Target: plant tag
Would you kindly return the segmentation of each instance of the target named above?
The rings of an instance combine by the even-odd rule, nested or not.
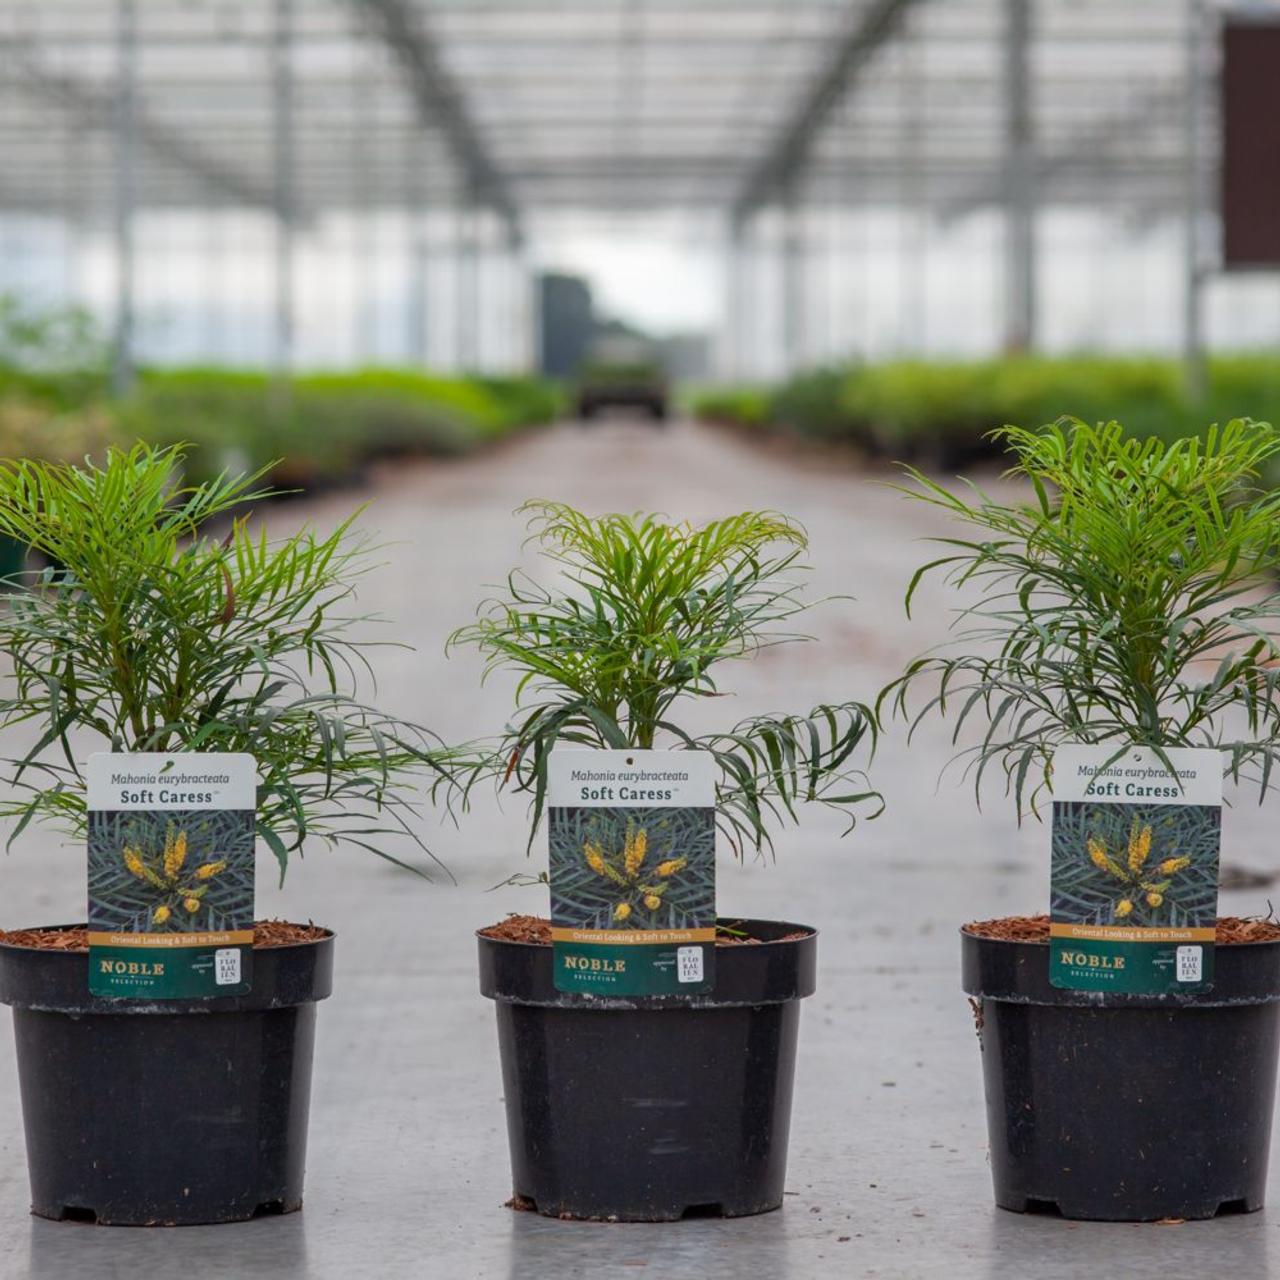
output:
[[[1133,994],[1203,991],[1212,988],[1218,897],[1223,765],[1221,752],[1213,749],[1171,749],[1165,752],[1177,775],[1149,748],[1128,748],[1118,754],[1115,746],[1067,746],[1054,755],[1051,877],[1050,980],[1054,987]]]
[[[699,751],[556,751],[548,761],[548,815],[554,984],[557,990],[604,996],[697,995],[714,989],[715,933],[715,778],[713,757]]]
[[[98,753],[88,759],[88,862],[89,990],[94,995],[131,999],[195,999],[243,994],[250,991],[253,941],[256,796],[256,762],[249,754],[183,753]]]

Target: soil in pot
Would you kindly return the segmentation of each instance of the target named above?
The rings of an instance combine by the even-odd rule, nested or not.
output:
[[[551,921],[542,917],[513,914],[502,921],[478,931],[480,936],[505,941],[549,946],[552,942]],[[735,929],[740,922],[727,918],[719,926],[720,930],[715,939],[716,946],[759,945],[766,941],[773,942],[797,941],[811,935],[801,930],[776,938],[764,939],[751,936]]]
[[[1050,939],[1050,917],[1046,915],[1006,917],[963,925],[963,932],[981,937],[1010,942],[1048,943]],[[1262,918],[1219,917],[1216,927],[1216,945],[1231,945],[1280,941],[1280,922]]]
[[[8,931],[0,930],[0,944],[39,950],[52,950],[66,952],[88,952],[87,926],[67,927],[41,927]],[[329,931],[311,923],[304,925],[279,920],[255,921],[253,946],[255,950],[283,947],[322,940],[329,935]]]
[[[1047,915],[977,921],[961,930],[963,989],[972,997],[982,1053],[995,1203],[1011,1211],[1055,1211],[1068,1219],[1115,1221],[1210,1218],[1221,1212],[1259,1210],[1264,1200],[1280,1038],[1280,924],[1273,920],[1224,917],[1218,921],[1214,984],[1210,990],[1147,995],[1055,989],[1049,981]]]

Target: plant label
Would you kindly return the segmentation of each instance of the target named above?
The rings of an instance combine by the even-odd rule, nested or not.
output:
[[[556,749],[548,760],[548,826],[554,985],[560,991],[617,997],[695,995],[714,989],[715,931],[715,778],[713,758],[704,752],[635,750],[579,751]]]
[[[1133,994],[1158,994],[1211,989],[1218,899],[1223,759],[1215,749],[1168,749],[1163,760],[1150,748],[1103,746],[1063,746],[1054,754],[1051,875],[1050,980],[1054,987]]]
[[[244,994],[250,991],[253,941],[256,796],[256,762],[250,754],[180,753],[97,753],[88,762],[88,868],[89,990],[94,995],[127,999],[195,999]]]

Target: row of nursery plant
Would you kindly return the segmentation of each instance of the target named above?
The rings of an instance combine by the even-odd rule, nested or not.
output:
[[[398,369],[303,374],[282,385],[264,372],[213,368],[184,368],[144,371],[128,398],[111,401],[97,379],[57,377],[11,368],[0,372],[0,456],[69,460],[100,453],[107,444],[140,440],[160,446],[182,442],[192,446],[186,463],[193,478],[212,476],[227,468],[250,471],[285,458],[271,478],[280,486],[309,488],[348,481],[367,463],[382,457],[407,455],[450,456],[465,453],[524,427],[552,421],[560,407],[560,392],[553,384],[531,377],[463,378]]]
[[[188,475],[212,469],[219,453],[251,470],[287,455],[313,459],[306,468],[318,479],[338,478],[367,457],[411,451],[432,454],[458,453],[520,427],[550,421],[561,409],[561,391],[554,383],[535,377],[442,376],[414,368],[375,367],[332,373],[301,372],[284,386],[261,370],[206,366],[143,369],[133,393],[120,402],[111,396],[109,343],[91,314],[82,307],[44,305],[12,293],[0,293],[0,457],[79,459],[109,443],[193,444],[195,456],[187,459]]]
[[[1280,758],[1280,495],[1256,484],[1280,443],[1271,426],[1241,420],[1169,443],[1064,418],[1047,429],[999,432],[1024,487],[1007,500],[909,468],[903,491],[934,519],[936,549],[902,586],[907,612],[962,606],[948,643],[898,667],[877,695],[838,673],[830,702],[737,719],[722,702],[741,663],[803,637],[805,530],[780,512],[745,511],[701,525],[649,515],[591,515],[549,500],[523,507],[545,573],[508,575],[450,640],[483,655],[487,676],[509,680],[510,705],[482,737],[454,745],[363,700],[371,663],[351,602],[370,563],[352,523],[273,540],[247,514],[263,495],[259,475],[191,483],[178,449],[109,450],[104,465],[0,462],[0,534],[42,550],[50,566],[20,579],[0,620],[0,649],[10,661],[0,725],[16,742],[0,814],[88,837],[89,922],[0,933],[0,1002],[14,1006],[34,1212],[45,1217],[136,1224],[234,1221],[301,1208],[315,1005],[332,990],[335,936],[327,928],[252,920],[250,893],[230,926],[209,904],[234,901],[239,856],[251,877],[254,829],[285,870],[309,840],[353,844],[390,858],[397,835],[421,836],[433,800],[458,816],[490,794],[512,792],[529,802],[529,834],[547,831],[551,919],[520,917],[478,931],[479,988],[496,1006],[515,1205],[562,1219],[653,1220],[755,1214],[782,1207],[800,1002],[817,987],[817,929],[715,912],[713,829],[735,854],[768,852],[773,832],[813,809],[877,819],[872,753],[884,736],[946,718],[976,791],[1003,792],[1023,816],[1050,811],[1051,914],[964,924],[961,973],[980,1034],[996,1203],[1018,1211],[1053,1206],[1072,1218],[1171,1221],[1263,1205],[1280,1033],[1280,926],[1216,916],[1223,784],[1265,798]],[[210,796],[180,788],[218,785],[247,760],[258,778],[209,835]],[[203,995],[161,989],[185,964]],[[722,712],[716,730],[693,728],[700,708]],[[94,880],[96,854],[109,861],[110,895]],[[884,977],[871,969],[842,979],[862,990]],[[846,892],[857,903],[868,884],[852,866]],[[161,821],[127,828],[121,812]],[[930,802],[914,775],[913,809]]]
[[[455,456],[497,440],[521,428],[552,421],[560,409],[558,388],[535,378],[462,378],[401,369],[385,369],[303,374],[283,388],[263,373],[191,368],[149,372],[118,414],[126,435],[161,446],[182,441],[191,443],[199,474],[214,474],[229,465],[250,470],[284,458],[271,479],[278,484],[307,488],[342,481],[377,458],[412,455]]]
[[[190,445],[185,466],[192,479],[212,477],[226,469],[252,471],[287,458],[271,478],[283,487],[311,487],[349,480],[366,462],[389,455],[458,455],[523,427],[551,421],[561,409],[561,390],[553,383],[534,377],[440,376],[416,369],[375,368],[333,373],[302,373],[284,385],[262,371],[205,366],[143,370],[132,393],[120,400],[111,396],[108,345],[89,313],[78,307],[43,307],[12,294],[0,294],[0,457],[71,461],[102,454],[108,444]]]
[[[1225,422],[1240,416],[1280,421],[1280,359],[1265,355],[1225,355],[1209,360],[1207,399],[1198,402],[1188,397],[1184,371],[1176,361],[1160,358],[1071,357],[1018,357],[978,361],[909,360],[834,365],[803,371],[777,387],[735,386],[706,388],[694,394],[691,406],[698,417],[761,430],[775,430],[814,440],[855,446],[874,455],[954,466],[999,453],[988,432],[1004,423],[1031,428],[1065,414],[1091,422],[1118,419],[1136,436],[1169,440],[1197,432],[1206,421]]]

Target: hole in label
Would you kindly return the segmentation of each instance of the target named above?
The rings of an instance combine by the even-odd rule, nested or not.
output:
[[[626,763],[629,767],[635,763],[633,757],[626,757]]]

